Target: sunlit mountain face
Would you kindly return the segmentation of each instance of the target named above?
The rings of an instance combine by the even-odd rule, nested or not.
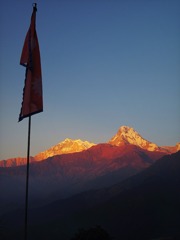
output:
[[[99,144],[81,152],[57,155],[54,156],[42,161],[35,161],[30,164],[30,184],[32,192],[32,199],[42,198],[43,200],[48,200],[51,196],[64,197],[76,192],[84,190],[88,188],[94,187],[96,188],[114,183],[119,179],[123,179],[132,175],[148,167],[165,154],[161,152],[149,152],[134,145],[120,146],[115,146],[108,144]],[[26,165],[23,165],[15,167],[0,168],[1,180],[0,185],[8,194],[8,199],[13,199],[14,194],[18,196],[18,192],[23,195],[24,184],[26,173]],[[12,186],[16,190],[16,194],[10,191]]]
[[[174,146],[163,146],[162,148],[167,150],[169,152],[174,153],[178,151],[180,151],[180,142],[179,142]]]
[[[65,140],[47,150],[36,155],[34,158],[39,161],[40,160],[47,159],[45,158],[51,157],[56,155],[72,153],[76,152],[80,152],[89,148],[96,144],[92,143],[91,143],[87,141],[83,141],[79,139],[78,140],[74,140],[67,138]]]
[[[142,171],[130,177],[120,181],[120,180],[110,186],[78,193],[67,198],[56,200],[46,205],[35,208],[31,206],[29,210],[29,234],[33,240],[37,240],[41,238],[48,240],[50,235],[52,239],[59,239],[66,240],[73,239],[79,229],[88,229],[97,226],[102,226],[109,234],[114,239],[122,239],[126,240],[137,239],[179,239],[180,235],[180,209],[179,205],[180,199],[180,193],[179,189],[180,181],[180,151],[176,153],[166,155],[156,161],[150,166]],[[22,229],[24,216],[22,210],[15,210],[4,215],[4,220],[8,225],[9,231],[5,233],[9,240],[16,238],[20,240],[23,235]]]
[[[178,143],[174,146],[165,146],[161,147],[154,143],[144,139],[141,135],[132,128],[127,126],[121,126],[117,132],[107,143],[111,145],[117,146],[130,145],[134,145],[146,150],[151,151],[156,151],[167,153],[172,153],[177,152],[180,148],[180,143]],[[83,141],[79,139],[75,140],[68,138],[65,139],[65,140],[52,147],[48,149],[43,152],[38,153],[38,154],[30,159],[31,162],[35,161],[39,161],[47,159],[48,157],[52,157],[58,155],[79,152],[86,150],[97,144],[95,144],[87,141]],[[17,157],[13,157],[15,158],[0,161],[0,167],[12,167],[26,164],[26,158]]]
[[[162,166],[167,162],[162,160],[159,169],[153,167],[158,165],[159,159],[164,156],[168,158],[169,169],[178,168],[178,156],[179,142],[176,146],[160,147],[144,138],[132,128],[125,126],[121,126],[118,131],[107,143],[95,144],[87,141],[67,139],[61,142],[47,150],[38,154],[30,159],[29,192],[29,210],[33,211],[43,207],[43,214],[50,211],[48,206],[56,202],[59,209],[59,204],[63,204],[64,208],[59,210],[64,217],[66,213],[71,214],[70,210],[75,208],[81,210],[81,214],[89,209],[93,203],[95,207],[97,203],[101,205],[103,199],[109,201],[121,190],[125,191],[130,188],[132,184],[139,185],[137,174],[142,174],[146,171],[150,171],[149,178],[153,178],[156,173],[155,169],[159,172],[164,171]],[[9,216],[8,214],[19,209],[24,212],[25,185],[26,173],[26,158],[14,158],[0,161],[0,192],[2,193],[0,199],[0,219],[4,216]],[[172,152],[177,152],[176,159],[176,166],[172,160]],[[24,216],[19,216],[17,224],[23,225]],[[37,224],[41,224],[45,221],[37,217]],[[86,199],[86,203],[81,199],[82,194]],[[49,219],[55,220],[52,215],[46,217]],[[60,238],[63,240],[69,240],[69,238]],[[90,197],[93,193],[95,200]],[[80,209],[83,202],[84,209]],[[143,194],[139,189],[139,195]],[[52,225],[48,221],[47,226]],[[155,170],[150,172],[151,167]],[[97,217],[93,214],[92,219]],[[146,189],[142,188],[143,193]],[[128,180],[132,183],[130,186]],[[111,208],[109,204],[107,209]],[[21,239],[19,236],[15,239]],[[133,201],[141,201],[137,199]],[[13,216],[17,215],[13,212]],[[111,203],[114,204],[114,199]],[[77,223],[82,225],[82,222]],[[12,239],[8,236],[7,239]],[[126,199],[123,204],[128,200]]]
[[[27,158],[23,157],[14,157],[16,158],[12,158],[5,160],[1,160],[0,163],[0,167],[15,167],[17,166],[26,165],[27,161]],[[30,163],[31,163],[36,160],[32,157],[30,157]]]
[[[112,137],[108,143],[112,144],[113,145],[119,146],[123,145],[127,145],[132,144],[138,146],[143,149],[145,149],[149,151],[157,151],[168,152],[168,149],[161,147],[157,146],[156,144],[144,139],[141,135],[132,128],[127,126],[123,126],[121,127],[120,127],[117,133]],[[170,149],[169,147],[169,152],[171,152]]]

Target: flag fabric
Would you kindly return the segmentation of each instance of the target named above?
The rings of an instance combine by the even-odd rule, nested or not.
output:
[[[23,92],[23,97],[21,109],[19,117],[19,121],[23,120],[23,119],[32,115],[43,111],[43,100],[42,83],[41,62],[40,56],[39,45],[36,30],[36,13],[37,9],[35,5],[33,8],[33,13],[32,13],[30,26],[25,38],[24,44],[20,60],[20,64],[26,68],[25,78],[25,82]]]

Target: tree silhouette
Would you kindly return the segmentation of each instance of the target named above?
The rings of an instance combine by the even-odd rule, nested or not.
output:
[[[86,230],[84,229],[79,229],[78,233],[76,233],[75,237],[74,237],[70,240],[111,240],[112,238],[111,239],[109,235],[101,226],[97,226]]]

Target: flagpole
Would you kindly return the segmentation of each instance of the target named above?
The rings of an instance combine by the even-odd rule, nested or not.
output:
[[[25,224],[24,228],[25,227],[24,232],[25,236],[24,234],[24,239],[27,240],[27,234],[28,218],[28,201],[29,185],[29,170],[30,154],[30,143],[31,127],[31,116],[29,116],[28,127],[28,136],[27,151],[27,161],[26,176],[26,188],[25,203]]]
[[[43,111],[43,103],[42,82],[41,65],[38,39],[36,29],[36,21],[37,3],[33,3],[33,11],[31,16],[31,20],[29,28],[25,38],[20,60],[20,64],[26,68],[25,75],[25,81],[23,91],[23,98],[20,112],[19,117],[19,122],[27,117],[29,118],[28,127],[27,155],[26,177],[25,190],[25,205],[24,228],[24,240],[28,240],[28,211],[29,179],[30,155],[31,126],[31,116],[35,114],[39,113]]]

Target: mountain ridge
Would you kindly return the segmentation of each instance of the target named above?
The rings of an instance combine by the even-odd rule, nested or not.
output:
[[[179,169],[180,171],[180,151],[176,153],[164,156],[147,169],[123,181],[109,187],[82,192],[64,199],[60,199],[40,208],[30,209],[30,217],[29,222],[31,226],[35,231],[34,240],[42,238],[46,240],[51,235],[53,239],[57,239],[68,240],[79,228],[88,228],[97,225],[103,226],[110,234],[115,239],[122,239],[126,240],[135,239],[179,239],[180,233],[180,220],[179,216],[180,210],[179,204],[180,198],[179,186],[180,180]],[[11,222],[15,222],[14,231],[17,235],[17,228],[20,234],[22,228],[20,222],[23,218],[22,211],[17,211],[16,214],[12,211],[11,215],[7,215],[7,220]],[[13,237],[8,239],[13,239],[14,235],[9,231]],[[12,224],[7,225],[11,226]]]
[[[145,139],[136,131],[131,127],[126,126],[122,126],[118,129],[117,133],[106,143],[116,146],[130,145],[134,145],[146,150],[153,152],[154,151],[159,152],[163,152],[167,154],[173,153],[178,151],[179,149],[180,151],[180,143],[178,143],[174,146],[169,146],[161,147],[156,144]],[[31,162],[37,161],[41,161],[53,156],[58,155],[79,152],[86,150],[98,144],[86,141],[83,141],[79,139],[75,139],[75,140],[68,138],[66,138],[66,139],[59,143],[42,152],[39,153],[33,157],[31,157]],[[0,167],[11,167],[15,166],[24,165],[26,164],[26,158],[22,158],[18,157],[19,158],[14,158],[3,160],[0,161]]]
[[[31,163],[29,175],[30,179],[30,191],[31,189],[30,197],[32,201],[43,203],[53,199],[62,198],[84,190],[86,189],[97,188],[108,185],[117,181],[125,179],[150,166],[161,157],[166,154],[161,152],[151,152],[140,148],[134,145],[114,146],[106,143],[93,146],[90,148],[81,152],[57,155],[46,159],[42,161],[35,161]],[[10,167],[0,167],[0,191],[3,191],[3,199],[0,205],[1,211],[5,211],[9,201],[13,199],[17,202],[17,199],[23,199],[25,183],[26,169],[26,165],[20,165],[22,166]],[[20,200],[18,204],[22,204]]]
[[[117,133],[112,137],[108,143],[118,146],[123,145],[132,144],[140,147],[141,148],[145,149],[149,151],[165,151],[167,150],[163,148],[158,146],[158,145],[143,138],[138,132],[134,130],[134,128],[126,126],[121,126],[123,127],[120,127]]]
[[[67,154],[76,152],[80,152],[89,148],[95,145],[94,143],[91,143],[87,141],[83,141],[80,139],[72,140],[74,139],[66,138],[65,140],[50,148],[42,152],[41,152],[34,156],[35,160],[39,161],[42,160],[43,160],[49,157],[56,156],[54,155]]]

